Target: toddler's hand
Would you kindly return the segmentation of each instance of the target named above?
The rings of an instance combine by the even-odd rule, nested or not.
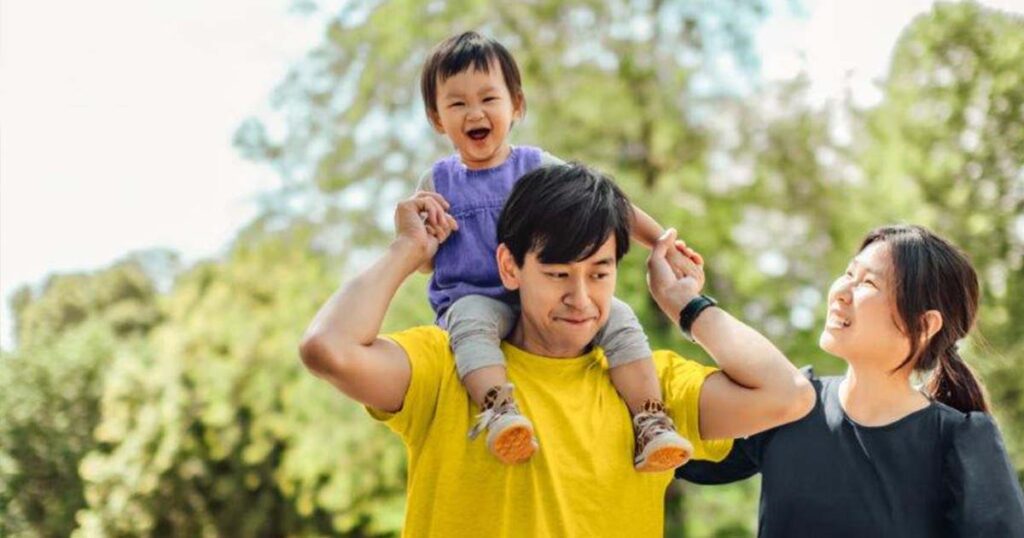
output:
[[[418,191],[414,194],[413,199],[424,200],[426,204],[423,210],[419,213],[427,232],[437,239],[439,243],[443,243],[453,231],[458,230],[458,225],[456,221],[447,211],[450,207],[447,201],[439,193],[424,191]]]
[[[669,318],[675,320],[684,306],[701,292],[705,280],[702,259],[698,253],[686,247],[684,243],[676,241],[676,231],[670,228],[655,244],[648,259],[648,286],[653,298]],[[674,253],[678,253],[683,260],[680,264],[680,274],[676,274],[676,270],[667,259]]]
[[[701,255],[691,248],[686,245],[685,241],[680,240],[676,240],[674,244],[675,248],[667,250],[666,258],[676,277],[681,278],[686,275],[691,273],[699,266],[703,266],[704,261]]]

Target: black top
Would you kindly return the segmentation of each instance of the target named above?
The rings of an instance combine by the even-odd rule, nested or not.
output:
[[[975,537],[1024,537],[1024,498],[997,428],[989,415],[979,412],[963,413],[937,401],[887,426],[868,427],[857,424],[841,408],[837,391],[842,377],[810,378],[819,396],[814,409],[803,419],[736,442],[729,456],[720,463],[693,461],[676,470],[676,477],[702,484],[720,484],[741,480],[762,472],[758,533],[761,538],[804,537],[857,538],[966,536]]]

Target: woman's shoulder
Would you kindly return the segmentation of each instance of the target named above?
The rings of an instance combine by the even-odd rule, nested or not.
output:
[[[941,402],[934,401],[932,407],[942,430],[948,442],[947,446],[953,448],[968,443],[972,440],[992,439],[999,438],[999,432],[998,427],[994,419],[989,413],[981,411],[972,411],[966,412],[954,408]]]
[[[819,402],[823,402],[828,399],[832,394],[836,394],[839,386],[844,376],[833,375],[827,376],[818,376],[814,371],[813,367],[809,365],[799,369],[805,375],[815,389]]]

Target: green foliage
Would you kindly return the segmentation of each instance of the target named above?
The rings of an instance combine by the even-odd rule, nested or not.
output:
[[[362,536],[397,530],[403,513],[404,459],[400,444],[359,407],[301,368],[296,345],[318,305],[337,285],[330,262],[311,248],[315,230],[299,224],[272,233],[259,221],[223,261],[202,263],[182,275],[167,302],[167,321],[152,337],[146,350],[114,365],[102,401],[103,419],[95,433],[99,447],[80,465],[90,507],[79,515],[80,527],[75,536],[140,535],[173,536],[311,536],[327,534]]]
[[[0,439],[0,506],[4,507],[0,523],[0,534],[16,536],[66,536],[73,526],[75,512],[84,506],[82,481],[77,471],[79,462],[96,444],[92,431],[100,419],[99,402],[109,368],[119,354],[129,353],[160,320],[154,285],[139,263],[142,254],[94,274],[55,275],[49,279],[37,296],[28,287],[19,291],[13,302],[19,345],[16,352],[0,357]]]
[[[386,244],[394,201],[407,194],[422,170],[447,149],[424,120],[417,84],[418,69],[430,45],[455,32],[474,27],[498,38],[514,52],[522,67],[530,114],[513,136],[565,158],[590,162],[614,174],[635,202],[707,255],[710,292],[741,317],[770,336],[798,364],[813,363],[821,373],[838,373],[844,365],[816,348],[826,289],[868,228],[891,221],[921,222],[952,238],[973,255],[985,285],[981,325],[992,347],[971,346],[967,354],[990,388],[1018,469],[1024,469],[1024,342],[1015,326],[1023,320],[1024,270],[1024,27],[1021,18],[965,3],[937,6],[908,27],[897,45],[881,104],[868,111],[842,104],[811,108],[805,98],[806,80],[736,89],[730,81],[754,75],[751,32],[765,15],[765,2],[551,2],[497,4],[472,0],[430,3],[392,0],[346,2],[329,24],[322,44],[294,68],[272,97],[285,129],[274,133],[260,120],[247,120],[235,135],[240,151],[273,167],[283,179],[261,217],[240,233],[227,254],[178,272],[173,254],[143,253],[95,274],[54,276],[39,293],[25,287],[12,299],[18,347],[0,360],[0,534],[14,536],[394,536],[403,521],[405,460],[399,441],[361,409],[303,369],[295,348],[319,304]],[[666,532],[674,537],[751,536],[755,528],[757,482],[723,487],[672,486],[667,497]],[[706,361],[700,349],[685,343],[648,298],[642,270],[647,251],[636,246],[621,266],[617,294],[636,308],[654,344]],[[416,275],[401,288],[385,321],[385,332],[432,322],[423,275]],[[722,72],[711,67],[725,63],[740,67]]]
[[[43,287],[43,291],[37,296],[26,286],[15,293],[11,304],[15,317],[15,332],[19,344],[24,347],[43,345],[57,338],[64,332],[87,320],[96,318],[110,326],[117,336],[128,337],[144,334],[161,321],[159,311],[154,301],[157,293],[155,285],[143,264],[147,254],[141,253],[97,274],[64,274],[50,277]]]
[[[866,167],[885,181],[886,192],[913,192],[919,207],[914,219],[951,238],[969,252],[982,278],[983,290],[980,329],[992,346],[977,340],[969,350],[968,359],[984,377],[1008,437],[1016,448],[1017,469],[1024,469],[1024,382],[1022,363],[1024,344],[1019,327],[1024,313],[1024,217],[1024,17],[989,10],[972,3],[939,4],[931,13],[916,20],[905,30],[895,50],[891,71],[885,86],[886,100],[869,118],[874,144],[865,157]]]
[[[514,51],[523,73],[529,116],[515,134],[517,139],[542,146],[560,156],[600,164],[616,170],[632,168],[650,185],[668,172],[701,159],[703,142],[687,116],[689,78],[702,60],[727,56],[748,72],[756,64],[750,34],[766,12],[762,0],[745,0],[724,5],[714,2],[546,1],[525,3],[499,3],[470,0],[431,2],[393,0],[348,2],[329,23],[324,42],[296,67],[274,95],[287,129],[275,137],[264,123],[255,119],[245,122],[236,134],[236,144],[247,156],[267,162],[285,178],[287,196],[331,200],[326,220],[343,219],[355,244],[373,244],[383,239],[377,213],[411,190],[417,177],[448,145],[428,126],[419,94],[419,70],[430,48],[445,37],[469,29],[478,29],[499,39]],[[287,205],[279,199],[270,205],[283,212]],[[702,70],[708,78],[718,75],[708,67]],[[736,71],[719,75],[738,80]],[[316,193],[295,185],[316,186]]]

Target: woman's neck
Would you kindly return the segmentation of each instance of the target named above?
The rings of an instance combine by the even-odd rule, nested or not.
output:
[[[896,421],[931,404],[928,399],[911,385],[909,367],[893,373],[883,369],[861,366],[851,363],[846,375],[839,388],[840,403],[848,416],[857,423],[866,426],[882,426]]]

